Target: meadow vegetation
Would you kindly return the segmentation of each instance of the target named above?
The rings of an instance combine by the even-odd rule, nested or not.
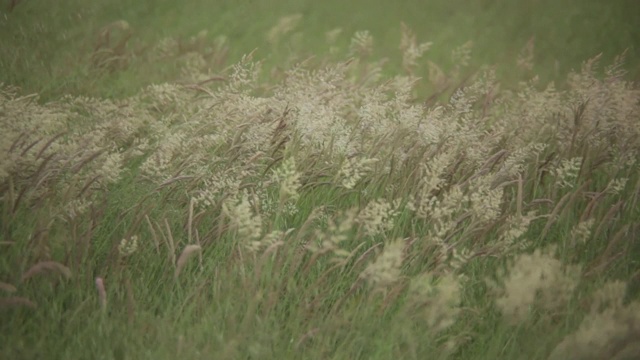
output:
[[[230,45],[223,37],[211,38],[205,31],[188,38],[166,37],[135,53],[130,45],[131,25],[122,19],[100,28],[83,72],[107,77],[126,71],[137,61],[170,63],[179,80],[145,86],[126,97],[81,95],[82,88],[44,100],[8,82],[0,85],[0,327],[3,358],[190,359],[634,359],[640,358],[640,241],[640,161],[640,90],[628,77],[624,53],[606,63],[596,55],[556,85],[533,76],[535,43],[529,42],[510,60],[523,81],[505,80],[490,66],[471,69],[472,44],[453,47],[450,66],[439,66],[427,56],[437,46],[401,23],[398,62],[389,69],[376,53],[374,37],[366,30],[346,35],[338,29],[325,33],[326,53],[290,52],[273,64],[252,52],[229,64]],[[265,35],[274,50],[297,41],[294,31],[302,15],[283,16]]]

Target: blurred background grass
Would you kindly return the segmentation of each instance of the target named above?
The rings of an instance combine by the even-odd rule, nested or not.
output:
[[[258,59],[265,59],[268,66],[282,62],[288,51],[321,55],[329,50],[324,33],[338,27],[344,29],[338,44],[345,48],[355,31],[368,29],[375,39],[375,57],[389,57],[388,70],[397,70],[400,66],[400,22],[404,21],[416,34],[419,42],[431,41],[434,45],[421,61],[432,61],[446,69],[451,63],[451,50],[470,40],[473,44],[471,69],[484,65],[496,65],[499,76],[510,81],[518,79],[515,63],[516,56],[531,37],[535,37],[534,73],[539,74],[543,82],[561,79],[570,69],[578,69],[583,61],[602,52],[605,64],[627,48],[627,68],[632,79],[640,80],[640,3],[636,0],[434,0],[426,1],[412,0],[394,1],[372,0],[284,0],[270,1],[248,0],[223,1],[201,0],[170,1],[166,0],[110,1],[63,0],[55,3],[43,0],[22,0],[10,11],[6,0],[0,14],[0,82],[19,86],[27,93],[38,92],[46,99],[65,94],[116,97],[131,95],[142,86],[155,82],[176,80],[180,73],[173,62],[151,62],[142,57],[134,58],[126,69],[106,74],[98,74],[89,67],[89,58],[101,28],[115,21],[126,20],[133,30],[133,36],[127,45],[140,51],[166,37],[188,38],[206,29],[209,40],[223,34],[228,38],[230,49],[228,61],[232,62],[256,48]],[[297,49],[274,48],[267,42],[265,35],[281,16],[300,13],[303,18],[295,31],[303,33]]]

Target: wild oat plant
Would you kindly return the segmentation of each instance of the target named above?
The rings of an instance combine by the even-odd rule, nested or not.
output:
[[[297,59],[285,71],[267,72],[250,54],[220,74],[207,72],[205,59],[194,49],[185,65],[185,82],[149,86],[130,99],[116,100],[64,96],[44,104],[6,83],[0,89],[0,184],[1,206],[0,303],[3,358],[190,359],[640,359],[640,305],[634,290],[639,279],[640,91],[624,78],[623,57],[604,69],[593,58],[559,86],[539,84],[535,79],[502,89],[490,68],[465,76],[470,47],[467,43],[453,53],[458,62],[449,75],[431,62],[423,79],[418,64],[425,63],[431,43],[420,43],[404,24],[400,48],[404,73],[388,74],[372,56],[373,39],[368,32],[356,32],[345,60]],[[105,50],[91,58],[115,72],[125,61]],[[296,24],[295,16],[267,35],[274,44]],[[169,39],[152,50],[171,49]],[[326,35],[332,45],[340,29]]]

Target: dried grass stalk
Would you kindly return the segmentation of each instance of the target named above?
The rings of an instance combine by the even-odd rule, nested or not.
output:
[[[183,268],[186,264],[190,257],[197,252],[201,251],[201,247],[199,245],[195,245],[191,244],[193,245],[187,245],[182,252],[177,261],[176,266],[175,275],[176,279],[177,279]]]
[[[95,280],[96,290],[97,288],[99,300],[101,308],[103,311],[106,309],[107,299],[106,292],[103,279],[99,277],[98,276]]]
[[[159,246],[159,241],[157,237],[157,235],[151,222],[148,216],[149,215],[145,215],[145,219],[149,227],[156,250],[156,253],[159,254],[160,252]]]
[[[63,264],[53,261],[43,261],[34,265],[26,272],[22,276],[21,280],[23,282],[36,275],[45,272],[56,272],[68,279],[71,278],[72,274],[71,270]]]
[[[6,298],[0,298],[0,308],[4,308],[19,307],[23,306],[29,308],[34,309],[38,306],[35,303],[28,299],[23,297],[10,297]]]
[[[0,290],[10,293],[16,292],[17,291],[16,287],[11,284],[0,281]]]

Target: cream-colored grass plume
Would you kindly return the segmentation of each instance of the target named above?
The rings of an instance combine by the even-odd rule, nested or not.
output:
[[[131,255],[137,250],[138,246],[138,236],[136,235],[130,236],[132,237],[122,239],[118,247],[119,252],[123,257],[127,257]]]
[[[281,204],[288,199],[295,201],[299,198],[298,188],[301,186],[300,181],[300,174],[297,172],[296,167],[295,158],[291,157],[284,161],[280,167],[273,172],[272,179],[280,183],[280,202]]]
[[[583,320],[575,332],[565,337],[550,354],[547,360],[561,360],[568,359],[583,360],[600,359],[633,360],[640,358],[640,303],[636,301],[625,305],[624,300],[627,284],[617,281],[607,283],[593,295],[593,302],[591,310]]]
[[[370,263],[360,276],[365,279],[376,289],[384,290],[384,288],[396,282],[400,277],[401,271],[401,267],[404,257],[404,252],[405,242],[401,239],[397,239],[385,245],[383,252],[371,263]]]
[[[581,269],[579,265],[566,266],[549,254],[550,250],[543,252],[538,249],[532,254],[523,254],[518,256],[510,267],[508,273],[504,278],[504,288],[498,291],[498,296],[496,304],[509,323],[516,324],[527,320],[529,316],[529,310],[535,305],[549,312],[557,311],[566,305],[578,283],[581,273]]]

